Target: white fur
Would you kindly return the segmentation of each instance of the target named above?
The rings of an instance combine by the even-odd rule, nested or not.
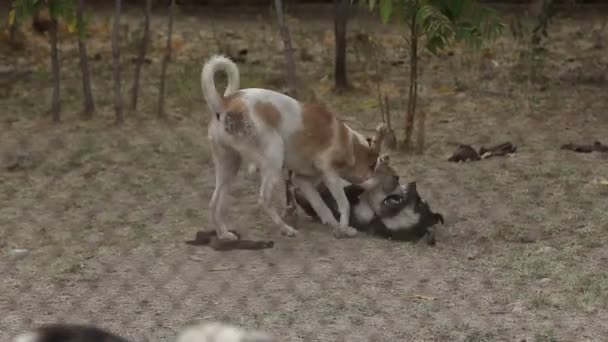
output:
[[[273,187],[282,179],[282,171],[284,167],[294,171],[300,185],[312,184],[319,179],[323,179],[337,201],[341,215],[339,223],[325,214],[329,210],[324,202],[309,192],[309,200],[326,220],[338,233],[352,236],[356,234],[356,230],[348,225],[350,207],[342,188],[343,180],[334,170],[330,160],[319,155],[312,160],[301,154],[297,146],[288,146],[289,139],[295,131],[302,127],[302,107],[298,101],[279,92],[258,88],[238,89],[239,73],[237,66],[228,58],[221,56],[213,56],[203,67],[201,78],[203,95],[212,114],[212,118],[208,131],[215,170],[216,184],[210,203],[211,219],[219,238],[228,239],[236,239],[235,235],[229,232],[229,228],[224,219],[226,204],[226,198],[244,159],[259,168],[261,175],[261,183],[258,203],[285,235],[294,236],[298,233],[293,227],[285,223],[271,203]],[[226,129],[226,110],[224,102],[215,88],[214,74],[219,71],[225,71],[228,75],[228,85],[224,96],[239,92],[239,99],[247,108],[242,124],[244,133],[234,132],[228,133]],[[268,127],[255,110],[255,105],[258,101],[272,104],[281,115],[279,127]],[[352,135],[362,143],[367,144],[364,136],[348,128]],[[330,149],[324,152],[328,156],[334,151]],[[248,172],[253,173],[255,168],[250,166]],[[332,139],[337,140],[337,135]]]
[[[270,335],[263,332],[246,330],[239,327],[223,323],[215,322],[209,322],[189,327],[182,331],[177,337],[176,342],[276,342],[276,340]]]
[[[13,339],[13,342],[36,342],[40,340],[40,335],[36,332],[31,331],[20,334]]]
[[[363,223],[367,223],[371,222],[376,215],[372,207],[368,201],[364,200],[365,201],[360,201],[353,209],[353,213],[355,217],[358,221]]]
[[[222,101],[216,89],[214,79],[214,74],[219,71],[223,71],[227,73],[228,77],[228,85],[223,96],[226,96],[238,91],[240,84],[240,77],[238,69],[234,63],[228,58],[224,56],[215,55],[209,60],[201,72],[201,83],[203,95],[209,107],[215,113],[223,112],[223,106]]]
[[[418,223],[420,218],[420,214],[414,212],[413,208],[408,206],[404,208],[396,215],[392,217],[387,218],[383,218],[382,221],[387,229],[395,231],[396,230],[403,229],[403,227],[410,227]]]
[[[371,190],[364,193],[360,196],[360,201],[353,209],[353,214],[359,223],[360,222],[366,224],[372,221],[375,216],[379,215],[381,202],[388,196],[392,194],[396,194],[405,195],[407,189],[398,185],[393,191],[387,193],[380,187],[376,187]],[[406,206],[396,216],[382,218],[382,221],[386,228],[393,231],[402,229],[405,227],[410,227],[418,223],[420,218],[420,214],[416,213],[412,206]]]

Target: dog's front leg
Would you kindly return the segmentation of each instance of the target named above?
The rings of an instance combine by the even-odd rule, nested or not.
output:
[[[349,225],[350,211],[350,204],[344,190],[345,181],[337,175],[325,174],[323,179],[328,189],[336,201],[340,215],[338,226],[334,229],[334,235],[337,237],[352,237],[357,235],[357,230]]]
[[[303,195],[317,215],[322,224],[334,227],[338,227],[339,223],[320,195],[313,182],[310,178],[301,176],[294,175],[292,178],[293,185],[300,190]]]

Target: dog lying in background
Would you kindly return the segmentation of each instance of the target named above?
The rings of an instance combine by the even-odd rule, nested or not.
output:
[[[419,196],[415,182],[411,182],[406,185],[399,184],[399,177],[389,163],[389,157],[385,156],[381,158],[375,174],[376,186],[370,189],[366,189],[352,184],[345,187],[344,191],[350,203],[350,224],[359,231],[393,240],[402,241],[418,241],[424,237],[429,245],[435,245],[435,235],[433,227],[438,223],[445,223],[442,214],[434,213],[426,202]],[[319,218],[296,186],[290,191],[295,202],[306,214],[316,220]],[[337,215],[336,204],[324,184],[320,183],[317,188],[322,198],[335,215]]]
[[[452,156],[448,158],[448,161],[453,162],[479,161],[480,160],[498,156],[507,156],[512,154],[516,152],[517,148],[513,144],[509,142],[505,142],[495,146],[487,147],[481,146],[478,153],[472,146],[464,144],[460,144]]]
[[[92,325],[66,324],[57,323],[53,324],[43,325],[32,330],[21,334],[14,338],[12,342],[132,342],[127,339],[105,330]],[[239,327],[227,324],[216,322],[208,322],[188,327],[180,332],[176,339],[176,342],[276,342],[277,340],[270,335],[263,332],[243,329]]]
[[[285,222],[272,204],[272,193],[275,185],[282,180],[282,173],[284,168],[294,171],[293,181],[318,215],[323,223],[332,226],[336,237],[348,237],[356,235],[357,230],[349,226],[349,202],[343,191],[344,180],[366,187],[366,180],[371,177],[375,170],[386,127],[381,126],[377,131],[378,137],[371,146],[365,136],[348,126],[326,107],[318,104],[304,103],[276,91],[258,88],[239,89],[240,72],[234,62],[224,56],[213,56],[204,64],[201,74],[202,92],[211,115],[208,133],[215,172],[215,187],[210,203],[210,217],[219,239],[236,239],[225,219],[227,196],[243,161],[252,163],[260,169],[261,177],[259,200],[261,207],[278,227],[283,235],[295,236],[298,232]],[[314,182],[319,179],[323,181],[337,203],[339,217],[333,216],[315,189]],[[227,75],[228,84],[223,96],[217,91],[214,80],[215,73],[224,71]]]

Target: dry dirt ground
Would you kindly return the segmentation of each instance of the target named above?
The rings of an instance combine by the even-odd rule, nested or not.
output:
[[[0,63],[4,77],[20,70],[25,74],[2,86],[0,124],[0,341],[36,324],[61,320],[95,323],[132,338],[169,342],[184,325],[202,320],[217,319],[270,331],[285,341],[491,341],[604,341],[608,340],[608,153],[581,154],[559,150],[562,143],[608,142],[608,56],[606,15],[593,11],[564,13],[553,22],[543,49],[534,58],[524,40],[509,31],[484,52],[457,46],[435,58],[423,53],[420,110],[427,114],[427,146],[423,155],[394,152],[392,158],[404,180],[417,180],[422,196],[447,219],[434,248],[423,244],[393,243],[364,236],[343,240],[334,239],[328,227],[303,222],[300,238],[284,238],[256,206],[258,181],[241,177],[233,193],[235,200],[229,215],[237,230],[248,237],[275,240],[275,248],[259,251],[218,252],[184,244],[198,229],[209,228],[206,209],[215,182],[204,129],[209,118],[200,93],[199,72],[204,59],[219,49],[249,49],[248,61],[240,64],[243,87],[264,86],[279,89],[285,86],[280,41],[270,9],[214,13],[185,9],[178,12],[174,45],[178,50],[169,71],[167,100],[169,123],[154,120],[165,20],[162,13],[155,14],[152,63],[144,69],[142,105],[121,128],[113,125],[108,11],[97,10],[90,21],[93,37],[89,42],[98,115],[85,123],[76,118],[82,102],[74,39],[65,38],[61,44],[62,69],[63,123],[53,125],[45,114],[50,100],[48,53],[44,40],[26,31],[26,52],[10,52],[3,45]],[[329,12],[301,12],[290,19],[297,52],[303,99],[321,98],[357,129],[370,132],[378,121],[370,50],[380,52],[382,88],[391,95],[395,122],[400,123],[407,67],[389,63],[407,59],[398,28],[378,26],[377,20],[358,15],[350,27],[349,76],[355,89],[341,95],[331,92],[333,44]],[[446,162],[456,143],[493,144],[509,140],[519,148],[514,156],[463,164]],[[123,54],[126,100],[132,77],[132,58],[139,35],[139,11],[130,8],[124,19]],[[23,258],[10,257],[16,247],[31,251]],[[380,41],[381,49],[366,43],[368,36]],[[514,16],[505,11],[505,22]]]

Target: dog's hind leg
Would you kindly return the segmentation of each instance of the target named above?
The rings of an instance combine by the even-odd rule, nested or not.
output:
[[[239,237],[230,232],[225,220],[227,199],[226,197],[229,193],[233,183],[240,168],[242,158],[236,151],[222,146],[217,145],[212,142],[211,147],[216,179],[214,191],[209,205],[210,211],[211,221],[214,226],[219,239],[224,239],[235,240]]]
[[[275,224],[279,226],[281,234],[292,237],[297,235],[297,230],[286,223],[281,217],[274,206],[272,206],[272,196],[274,187],[279,181],[283,179],[282,175],[283,163],[283,144],[281,138],[278,136],[274,139],[268,145],[272,151],[266,151],[263,156],[267,156],[260,164],[262,181],[260,189],[259,200],[259,204],[270,217]]]

